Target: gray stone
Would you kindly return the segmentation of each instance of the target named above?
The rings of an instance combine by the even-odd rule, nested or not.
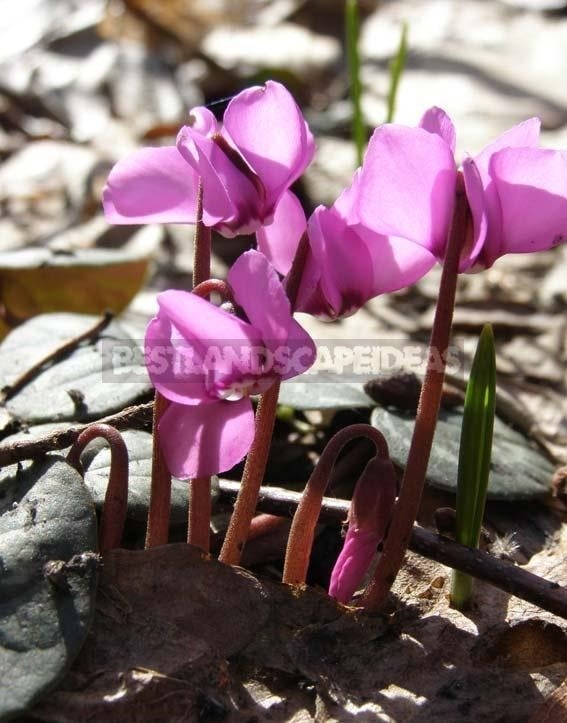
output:
[[[525,437],[505,424],[497,417],[495,421],[491,468],[488,492],[488,498],[509,500],[538,498],[544,496],[549,492],[553,466]],[[453,410],[449,411],[441,410],[436,431],[427,473],[427,480],[431,485],[450,492],[456,492],[460,438],[463,411]],[[407,460],[414,423],[412,417],[377,407],[372,412],[371,423],[384,434],[388,442],[391,458],[397,466],[404,467]]]

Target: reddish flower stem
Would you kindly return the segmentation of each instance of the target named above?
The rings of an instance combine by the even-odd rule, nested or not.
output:
[[[254,515],[259,491],[265,470],[271,442],[275,421],[280,384],[278,379],[260,398],[256,412],[255,425],[256,429],[253,443],[246,460],[240,488],[223,545],[218,560],[227,564],[238,565],[247,537],[251,521]]]
[[[430,341],[428,363],[421,391],[410,449],[399,494],[381,556],[373,578],[364,593],[362,603],[365,608],[372,611],[378,610],[383,604],[403,562],[420,504],[440,405],[455,299],[460,255],[470,224],[470,212],[459,175],[456,203],[444,263]]]
[[[225,302],[235,303],[234,302],[232,291],[228,284],[224,281],[212,278],[198,284],[193,290],[193,293],[203,298],[208,298],[213,293],[218,293]]]
[[[305,582],[316,526],[320,513],[324,494],[327,488],[334,465],[340,452],[346,443],[358,437],[366,437],[375,443],[377,455],[385,460],[389,458],[388,446],[384,436],[376,428],[363,424],[355,424],[340,430],[329,441],[308,481],[294,516],[289,536],[284,565],[283,582],[290,584],[301,584]]]
[[[193,279],[193,288],[210,279],[211,273],[211,229],[203,224],[203,189],[202,182],[199,181],[197,196],[197,203],[196,222],[194,238]]]
[[[103,438],[108,442],[111,453],[111,464],[104,504],[99,531],[99,550],[101,554],[111,549],[119,547],[121,542],[127,513],[128,489],[128,477],[129,473],[127,448],[120,432],[113,427],[105,424],[92,424],[81,433],[73,445],[67,456],[67,462],[82,474],[81,455],[86,446],[93,440],[99,437]]]
[[[210,549],[211,490],[211,477],[201,477],[190,480],[191,489],[190,497],[187,540],[189,544],[199,547],[204,551],[208,553]],[[211,273],[211,229],[203,224],[203,190],[202,181],[199,181],[197,200],[197,214],[194,241],[193,290],[200,289],[199,295],[208,299],[210,293],[218,289],[213,288],[214,284],[207,289],[206,285],[209,281]]]
[[[166,544],[168,540],[171,499],[171,476],[160,446],[158,433],[159,423],[169,404],[168,400],[156,391],[155,395],[153,425],[153,448],[151,488],[145,548]],[[200,478],[192,482],[191,506],[189,510],[188,541],[208,551],[209,547],[210,507],[210,478]],[[202,223],[203,201],[203,192],[202,183],[198,182],[196,223],[194,241],[193,285],[198,286],[210,278],[211,230]]]
[[[156,391],[154,399],[154,406],[152,427],[153,441],[152,467],[151,478],[150,501],[148,513],[145,546],[146,550],[153,547],[167,544],[168,540],[171,499],[171,476],[159,444],[158,431],[159,422],[169,404],[168,400]]]
[[[280,385],[279,379],[262,395],[258,404],[255,420],[255,437],[247,457],[239,491],[226,535],[219,557],[220,562],[235,565],[239,564],[256,506],[260,487],[264,475],[274,428]],[[286,280],[286,290],[292,309],[294,309],[301,276],[309,248],[308,237],[305,233],[299,243],[290,272]]]

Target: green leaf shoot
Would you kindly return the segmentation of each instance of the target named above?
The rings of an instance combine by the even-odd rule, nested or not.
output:
[[[496,394],[496,372],[494,339],[491,325],[487,323],[482,330],[474,357],[466,392],[460,445],[457,490],[456,517],[456,542],[472,547],[478,547],[485,506],[490,470]],[[467,606],[472,595],[473,579],[466,574],[453,571],[450,597],[453,605],[460,609]]]

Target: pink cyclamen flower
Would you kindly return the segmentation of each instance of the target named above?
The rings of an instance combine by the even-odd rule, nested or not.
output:
[[[457,167],[454,159],[455,131],[452,121],[442,109],[432,108],[426,112],[417,129],[389,123],[378,127],[371,138],[362,166],[356,173],[352,184],[330,208],[318,207],[307,222],[295,199],[285,199],[277,210],[274,223],[258,232],[259,246],[283,274],[288,270],[299,238],[307,229],[310,245],[310,253],[299,291],[297,309],[330,319],[350,314],[374,296],[399,289],[416,282],[438,261],[443,259],[454,208],[457,179]],[[489,267],[501,255],[548,249],[565,240],[567,233],[567,153],[538,148],[539,120],[534,118],[518,125],[506,132],[474,158],[467,157],[463,163],[464,184],[472,218],[472,229],[461,257],[460,271]]]
[[[171,473],[181,479],[207,476],[228,470],[247,454],[254,437],[254,413],[249,395],[265,392],[277,379],[288,379],[308,369],[315,360],[315,347],[310,337],[293,318],[289,302],[277,273],[260,252],[250,251],[240,256],[229,272],[228,279],[236,303],[248,318],[242,319],[191,293],[179,290],[169,290],[158,295],[159,312],[148,325],[145,343],[146,365],[155,388],[171,402],[159,424],[159,440]]]
[[[362,582],[370,564],[375,556],[377,547],[384,537],[391,515],[396,495],[396,476],[394,467],[390,459],[385,460],[375,456],[370,460],[356,484],[348,516],[348,527],[343,548],[337,559],[331,575],[328,595],[343,603],[348,603]]]
[[[119,161],[111,171],[103,195],[103,204],[107,219],[114,224],[163,223],[195,223],[199,178],[203,189],[203,223],[228,237],[255,231],[263,224],[271,222],[276,206],[281,199],[291,193],[288,188],[301,175],[312,159],[314,151],[314,142],[306,122],[292,96],[280,83],[269,81],[263,86],[247,88],[229,102],[221,126],[206,107],[197,107],[190,111],[190,124],[180,129],[175,146],[141,149]]]

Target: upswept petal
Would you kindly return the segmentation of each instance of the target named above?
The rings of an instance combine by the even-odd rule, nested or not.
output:
[[[198,178],[196,174],[173,145],[172,147],[146,148],[132,153],[119,161],[110,172],[103,194],[103,205],[106,218],[112,224],[164,223],[195,223]]]
[[[352,184],[342,192],[333,205],[333,207],[345,221],[348,225],[353,225],[359,222],[357,202],[359,194],[361,168],[358,168],[353,177]]]
[[[248,452],[254,437],[254,416],[252,404],[248,397],[238,401],[219,401],[215,403],[192,406],[171,403],[159,422],[159,441],[170,472],[179,479],[186,479],[209,476],[227,471],[240,461]]]
[[[328,320],[333,315],[328,312],[329,306],[324,297],[320,288],[321,272],[320,266],[314,255],[310,244],[307,256],[301,276],[294,310],[311,314],[318,317],[321,313],[320,309],[324,309],[323,318]]]
[[[456,132],[453,122],[445,111],[438,107],[432,107],[425,112],[418,125],[418,127],[422,128],[430,133],[435,134],[442,138],[447,144],[454,155],[456,144]]]
[[[241,255],[232,266],[228,274],[227,280],[232,289],[236,303],[243,309],[252,326],[260,332],[264,343],[268,349],[272,350],[286,341],[292,320],[290,303],[276,270],[272,267],[266,257],[259,251],[251,250]]]
[[[370,141],[360,176],[357,210],[361,222],[368,228],[383,235],[401,237],[417,243],[434,253],[438,258],[442,258],[453,211],[456,181],[456,171],[454,158],[451,149],[442,138],[421,128],[412,128],[396,125],[384,125],[376,129]]]
[[[278,272],[284,275],[289,272],[301,237],[307,228],[307,223],[304,211],[297,197],[291,191],[285,191],[275,209],[273,220],[271,224],[260,228],[256,232],[258,248],[266,257]]]
[[[507,253],[521,253],[548,249],[567,240],[567,153],[537,148],[506,148],[493,155],[490,165],[490,172],[500,203],[502,218],[500,255]]]
[[[482,150],[474,159],[484,183],[486,183],[489,166],[492,155],[502,149],[516,147],[530,147],[534,148],[538,147],[541,122],[539,118],[534,117],[520,123],[504,132]]]
[[[259,334],[251,325],[196,295],[186,291],[173,289],[162,292],[158,295],[157,299],[161,314],[165,315],[179,331],[187,341],[193,341],[205,347],[209,340],[219,341],[230,340],[252,344],[257,344],[261,339]]]
[[[212,136],[220,130],[220,125],[215,116],[209,109],[203,106],[198,106],[191,109],[189,115],[190,122],[188,125],[195,131],[206,136]]]
[[[491,265],[496,257],[501,254],[499,250],[502,243],[502,237],[501,233],[502,221],[500,202],[490,175],[490,164],[492,155],[503,149],[513,147],[537,147],[539,138],[540,126],[540,118],[531,118],[506,131],[483,149],[479,154],[474,157],[474,162],[480,176],[484,191],[484,209],[486,214],[487,224],[485,247],[486,254],[481,252],[483,264]]]
[[[194,405],[214,401],[207,392],[205,384],[205,377],[198,357],[195,353],[195,349],[181,340],[174,338],[173,328],[169,320],[164,316],[158,316],[149,322],[146,332],[144,350],[146,367],[153,385],[162,395],[171,401],[189,405]]]
[[[313,139],[299,108],[291,95],[282,84],[269,80],[263,87],[255,86],[242,91],[229,104],[225,112],[223,132],[236,147],[254,172],[258,175],[266,191],[266,215],[269,215],[282,194],[301,174],[312,159],[314,151]]]
[[[206,226],[213,226],[219,223],[229,223],[234,220],[237,213],[237,199],[232,193],[232,186],[238,189],[240,178],[251,185],[229,160],[213,141],[192,128],[185,125],[180,131],[177,137],[177,147],[180,154],[193,169],[202,182],[203,188],[203,221]]]
[[[471,212],[473,223],[473,229],[470,239],[466,239],[464,247],[461,253],[459,271],[466,272],[476,265],[477,259],[482,265],[486,263],[485,259],[494,257],[498,250],[491,246],[491,242],[497,242],[500,234],[492,234],[490,242],[487,238],[488,219],[486,209],[485,194],[481,177],[475,162],[472,158],[466,158],[463,163],[463,175],[467,198]]]

